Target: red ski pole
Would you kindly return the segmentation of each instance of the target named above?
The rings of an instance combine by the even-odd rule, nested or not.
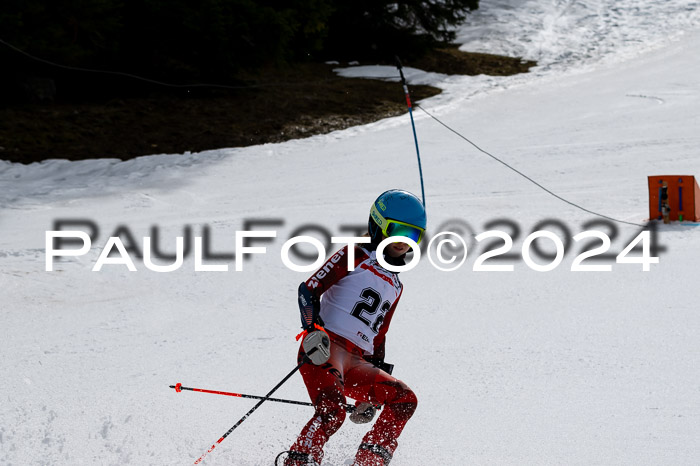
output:
[[[281,386],[295,373],[299,370],[301,366],[307,362],[307,358],[305,356],[300,363],[272,389],[235,424],[220,438],[201,456],[193,464],[199,464],[205,457],[209,453],[229,435],[234,430],[242,423],[261,405],[270,398],[271,395]]]
[[[265,397],[262,396],[229,392],[204,389],[183,386],[179,383],[168,387],[175,389],[176,392],[180,392],[183,390],[221,395],[261,400]],[[274,398],[267,398],[267,401],[277,402],[297,405],[306,406],[313,406],[313,403],[293,400]],[[355,409],[355,405],[345,404],[343,405],[347,412],[353,412]]]

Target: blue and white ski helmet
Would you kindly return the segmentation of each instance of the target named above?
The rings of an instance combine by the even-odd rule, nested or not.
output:
[[[378,244],[382,238],[382,233],[386,236],[408,236],[419,242],[427,224],[427,218],[424,205],[417,196],[407,191],[398,189],[392,189],[383,193],[376,199],[371,208],[368,228],[373,243]],[[409,233],[410,229],[392,234],[391,230],[397,221],[406,226],[416,227],[421,232],[416,232],[415,238]]]

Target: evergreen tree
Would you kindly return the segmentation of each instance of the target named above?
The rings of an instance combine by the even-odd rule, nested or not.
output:
[[[396,54],[407,56],[424,53],[428,48],[454,40],[455,34],[452,28],[464,20],[469,11],[478,8],[478,0],[332,0],[334,11],[329,24],[329,35],[326,45],[326,52],[328,56],[336,55],[342,58],[374,58],[385,59]]]
[[[428,48],[454,39],[453,27],[479,5],[477,0],[200,0],[4,0],[0,13],[0,38],[35,56],[67,66],[123,71],[171,82],[191,82],[195,80],[231,82],[239,71],[265,64],[300,61],[319,58],[390,59],[395,54],[405,57],[425,52]],[[87,83],[102,79],[99,75],[67,76],[66,71],[31,60],[0,44],[0,58],[6,66],[0,73],[0,82],[8,96],[16,91],[7,83],[33,75],[57,80],[80,91]]]

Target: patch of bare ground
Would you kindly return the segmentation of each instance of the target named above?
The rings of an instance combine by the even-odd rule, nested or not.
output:
[[[14,104],[0,108],[0,159],[23,163],[29,163],[54,158],[77,160],[91,158],[111,158],[128,159],[147,154],[195,152],[226,147],[239,147],[306,137],[358,125],[401,114],[407,111],[402,88],[398,83],[378,80],[341,78],[332,71],[335,66],[317,63],[308,63],[279,68],[271,68],[241,78],[245,85],[238,89],[191,89],[183,90],[155,89],[139,96],[89,100],[77,103],[61,100],[61,89],[57,89],[56,99],[50,102]],[[455,47],[442,48],[420,59],[404,62],[405,66],[449,74],[474,74],[506,75],[525,72],[536,63],[509,57],[461,52]],[[427,86],[410,86],[413,99],[420,100],[440,93],[439,89]]]

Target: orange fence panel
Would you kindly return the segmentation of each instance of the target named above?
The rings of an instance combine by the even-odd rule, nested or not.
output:
[[[649,219],[663,219],[663,204],[667,203],[668,216],[671,221],[677,220],[686,221],[700,221],[700,188],[694,176],[690,175],[664,175],[660,176],[648,176],[649,198]]]

